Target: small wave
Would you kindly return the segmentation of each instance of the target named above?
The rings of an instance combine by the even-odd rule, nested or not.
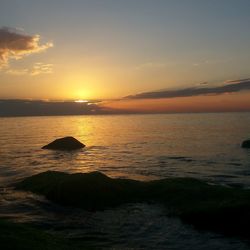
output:
[[[229,164],[228,162],[228,165],[237,166],[242,166],[242,164],[240,163],[234,163],[230,162]]]
[[[180,156],[160,156],[159,158],[158,156],[159,162],[160,163],[167,163],[169,159],[170,160],[172,161],[173,160],[184,162],[191,162],[196,161],[190,157]]]
[[[109,148],[105,146],[88,146],[90,147],[86,147],[86,149],[91,150],[105,150]]]
[[[216,175],[211,175],[211,177],[216,178],[237,178],[237,176],[233,175],[225,175],[220,174]]]

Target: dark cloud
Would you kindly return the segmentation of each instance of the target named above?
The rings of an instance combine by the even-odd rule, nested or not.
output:
[[[43,51],[54,45],[52,43],[48,43],[41,45],[40,42],[40,36],[38,35],[30,35],[24,34],[19,31],[15,29],[5,27],[1,27],[3,28],[0,28],[0,68],[8,65],[8,61],[13,58],[15,59],[19,59],[26,55],[27,55]]]
[[[228,80],[224,83],[228,83],[226,84],[231,83],[235,83],[246,82],[250,81],[250,78],[246,78],[244,79],[232,80]]]
[[[250,90],[250,78],[246,79],[243,79],[231,81],[227,81],[225,85],[214,87],[194,87],[175,90],[165,90],[149,92],[140,93],[135,95],[131,95],[124,98],[125,99],[152,99],[169,98],[182,97],[186,97],[204,95],[217,95],[227,93],[232,93],[241,91],[246,90]]]
[[[106,108],[99,106],[100,101],[95,101],[83,103],[77,103],[73,101],[56,102],[48,101],[41,101],[19,100],[0,100],[0,117],[17,116],[39,116],[62,115],[73,115],[96,114],[105,114],[114,112],[113,110]]]

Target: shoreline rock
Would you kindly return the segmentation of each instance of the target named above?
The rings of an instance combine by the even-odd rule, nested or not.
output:
[[[42,149],[59,150],[68,151],[80,149],[85,147],[85,145],[73,137],[69,136],[67,137],[65,137],[57,139],[50,143],[42,147]]]
[[[250,140],[246,140],[242,142],[241,147],[244,148],[250,148]]]
[[[223,233],[227,235],[237,235],[246,237],[250,237],[250,190],[246,190],[239,188],[226,187],[217,185],[211,185],[205,182],[191,178],[170,178],[145,182],[127,179],[117,179],[111,178],[99,172],[68,174],[68,173],[53,171],[48,171],[27,178],[17,184],[15,188],[33,192],[37,194],[43,195],[48,199],[62,205],[78,207],[92,211],[103,210],[107,208],[121,205],[126,203],[149,202],[159,203],[167,207],[168,215],[179,216],[182,221],[193,225],[198,228],[206,229]]]

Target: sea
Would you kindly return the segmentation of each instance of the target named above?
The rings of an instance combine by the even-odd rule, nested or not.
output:
[[[190,225],[184,224],[177,218],[167,217],[164,208],[155,204],[128,204],[112,209],[96,212],[88,212],[81,209],[60,206],[32,193],[21,192],[13,189],[13,184],[28,176],[49,170],[54,170],[72,173],[98,171],[115,178],[127,178],[147,181],[152,180],[173,177],[191,177],[207,181],[212,184],[216,184],[246,188],[250,188],[250,150],[241,148],[242,141],[250,138],[250,113],[215,113],[181,114],[115,115],[21,117],[12,117],[0,118],[0,217],[17,222],[27,223],[53,233],[75,240],[82,240],[99,249],[199,249],[235,249],[239,250],[250,249],[250,244],[244,240],[236,237],[226,237],[217,233],[206,231],[198,231]],[[40,148],[55,139],[71,135],[86,145],[84,149],[73,152],[64,152],[45,150]]]

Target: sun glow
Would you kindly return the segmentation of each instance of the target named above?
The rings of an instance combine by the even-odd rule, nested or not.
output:
[[[75,100],[76,103],[88,103],[88,100]]]

